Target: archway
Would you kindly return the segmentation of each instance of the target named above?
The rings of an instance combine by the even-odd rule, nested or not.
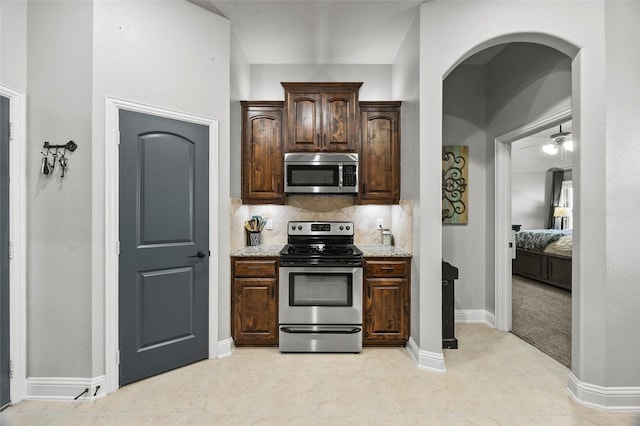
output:
[[[509,247],[511,237],[510,200],[510,162],[510,151],[507,144],[514,140],[531,134],[543,128],[556,125],[571,116],[572,80],[571,58],[545,43],[534,43],[540,51],[548,50],[564,62],[563,94],[557,94],[556,82],[536,82],[537,75],[524,76],[523,81],[509,82],[498,88],[504,92],[497,95],[487,92],[484,102],[494,104],[487,107],[485,134],[486,157],[483,161],[486,166],[484,205],[486,217],[481,229],[486,232],[486,243],[487,253],[475,253],[463,269],[485,276],[484,282],[487,300],[493,295],[494,306],[488,302],[484,313],[472,309],[468,315],[463,307],[461,317],[475,321],[484,321],[496,326],[501,331],[511,330],[511,257]],[[516,42],[504,45],[484,43],[480,46],[489,46],[485,50],[471,49],[477,54],[470,56],[464,54],[464,59],[448,71],[447,78],[459,72],[458,66],[471,64],[478,65],[478,61],[492,61],[491,53],[501,55],[500,48],[509,45],[511,50],[520,43]],[[443,90],[443,126],[442,137],[443,143],[456,139],[447,134],[451,126],[447,127],[447,84]],[[443,256],[447,261],[446,239],[452,233],[443,227]],[[522,112],[520,117],[507,117],[500,107]],[[475,245],[473,241],[459,242],[454,246],[458,249]],[[515,40],[545,38],[538,35],[524,35],[527,37],[515,36]],[[555,94],[566,97],[566,102],[555,98]],[[478,260],[478,256],[485,256],[484,265]],[[501,37],[493,41],[506,41],[509,37]],[[546,73],[544,64],[539,67],[542,74]],[[501,96],[502,105],[494,99]],[[540,105],[540,98],[549,98]],[[465,95],[469,97],[474,96],[468,90]],[[473,299],[466,301],[467,305],[473,303]],[[525,99],[515,101],[509,97]],[[471,176],[469,185],[475,184]],[[505,59],[497,63],[504,65]],[[495,85],[486,89],[495,89]],[[523,85],[518,89],[517,84]]]

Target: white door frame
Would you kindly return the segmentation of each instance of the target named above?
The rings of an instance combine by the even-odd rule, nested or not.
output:
[[[10,125],[11,129],[10,142],[10,196],[10,223],[9,238],[11,243],[10,264],[10,357],[12,364],[13,376],[10,380],[10,397],[12,405],[26,398],[26,271],[27,267],[26,254],[26,147],[26,95],[5,85],[0,84],[0,95],[10,99]]]
[[[572,109],[570,107],[528,124],[495,138],[495,225],[495,324],[497,329],[501,331],[510,331],[512,324],[512,291],[511,280],[512,270],[509,244],[511,237],[511,143],[518,140],[560,124],[572,118]]]
[[[219,235],[219,195],[218,186],[220,181],[219,170],[219,126],[217,120],[107,96],[105,110],[105,220],[105,352],[106,393],[113,392],[119,388],[118,345],[119,340],[118,331],[118,251],[119,229],[119,147],[119,110],[125,110],[137,112],[204,125],[209,127],[209,246],[211,254],[209,260],[209,359],[216,358],[218,354],[218,281],[219,261],[218,244],[214,236]]]

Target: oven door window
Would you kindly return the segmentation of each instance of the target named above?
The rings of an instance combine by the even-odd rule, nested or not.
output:
[[[287,166],[287,180],[288,186],[295,187],[299,186],[304,187],[321,187],[325,186],[332,187],[339,185],[339,169],[338,165],[333,165],[329,164],[323,165],[297,165],[291,164]]]
[[[319,306],[342,307],[349,307],[353,305],[353,282],[351,273],[346,274],[340,273],[290,273],[289,278],[289,306]]]

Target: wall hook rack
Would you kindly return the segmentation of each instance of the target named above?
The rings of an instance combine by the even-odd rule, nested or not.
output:
[[[53,174],[55,166],[56,160],[58,161],[62,170],[61,178],[64,178],[66,169],[67,169],[68,165],[67,151],[74,152],[78,146],[74,141],[71,140],[63,145],[54,145],[47,141],[44,142],[43,147],[47,152],[42,152],[43,157],[41,163],[41,173],[48,175]],[[59,150],[63,150],[62,154],[59,154]],[[49,163],[49,158],[50,154],[52,159]]]
[[[51,149],[65,149],[69,151],[74,152],[77,148],[77,144],[73,141],[72,140],[63,145],[53,145],[48,142],[49,141],[44,141],[43,148],[48,150]]]

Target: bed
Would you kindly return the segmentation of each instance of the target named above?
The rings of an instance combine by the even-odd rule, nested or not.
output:
[[[546,229],[544,230],[524,230],[516,232],[516,257],[512,262],[512,272],[516,274],[571,291],[572,274],[571,270],[572,262],[572,235],[570,230],[558,230]]]

